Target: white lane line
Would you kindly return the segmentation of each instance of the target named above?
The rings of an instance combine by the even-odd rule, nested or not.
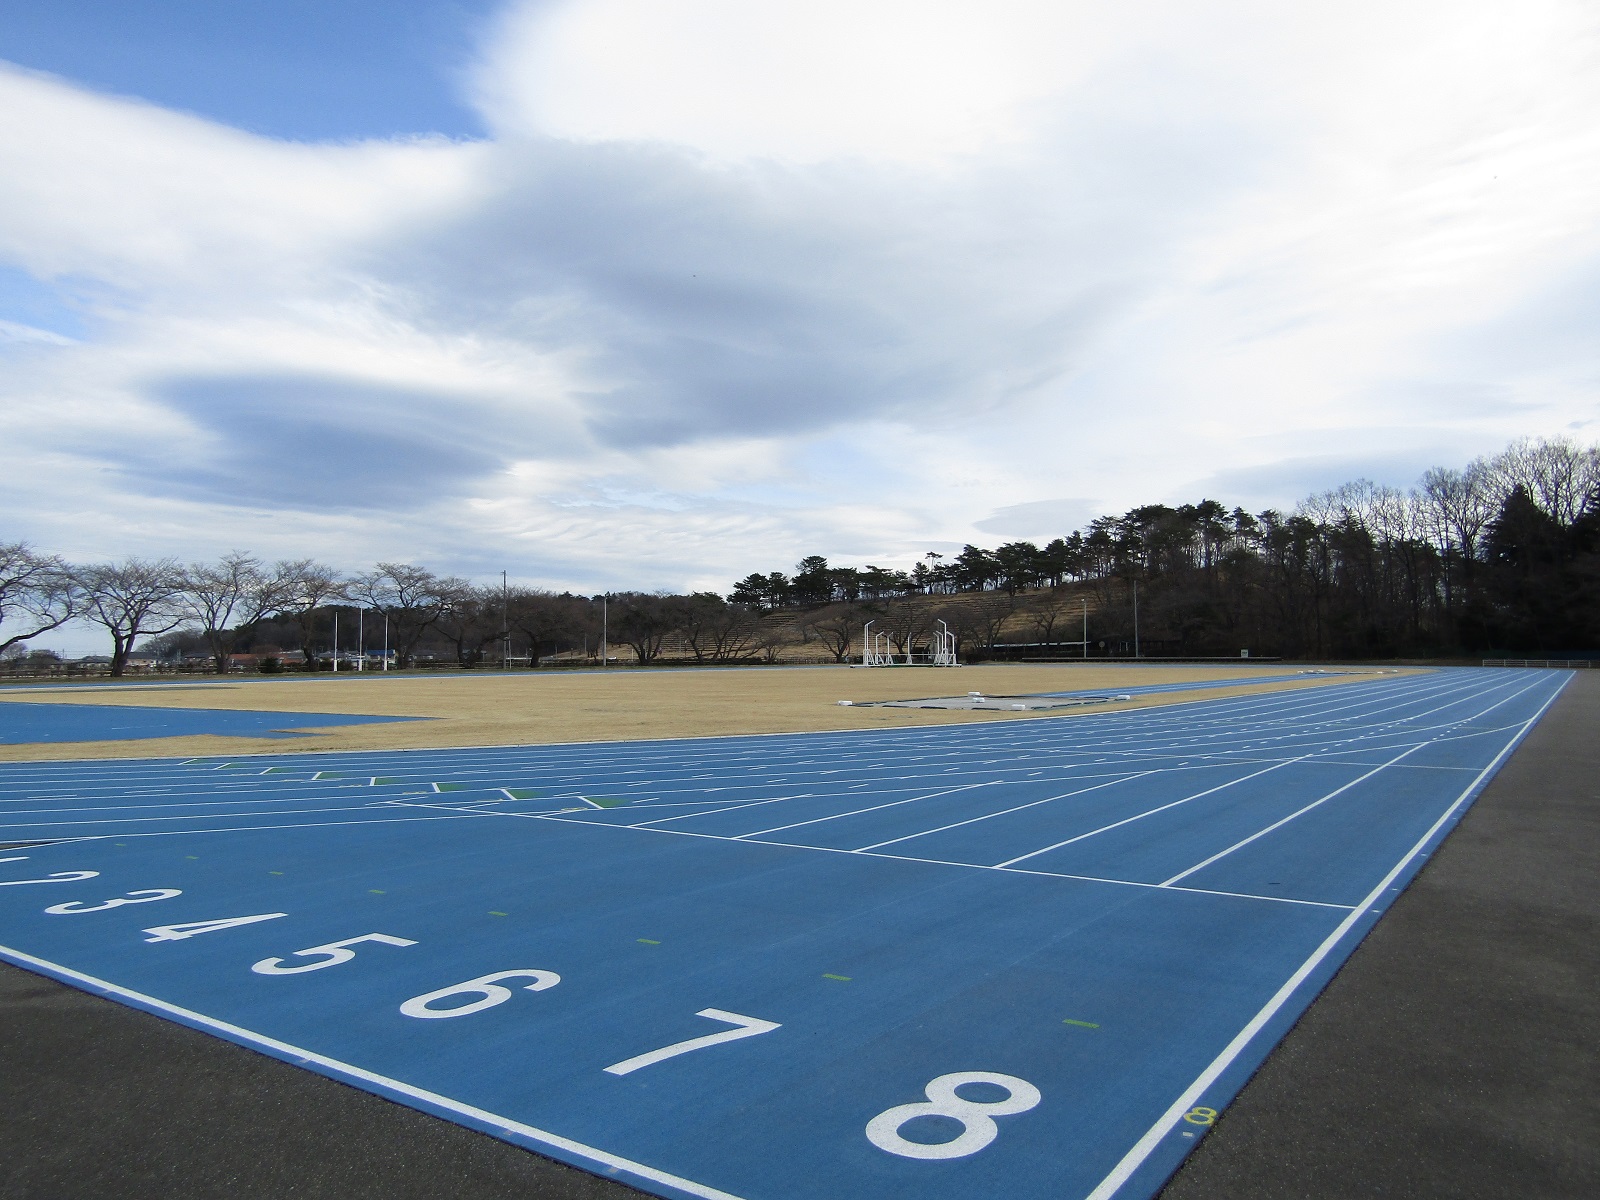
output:
[[[1399,754],[1339,788],[1197,864],[1164,881],[1161,886],[1169,886],[1197,872],[1274,831],[1293,820],[1400,762],[1414,752],[1434,743],[1435,738],[1413,745]],[[1458,723],[1473,720],[1529,690],[1525,688]]]
[[[993,865],[999,867],[1008,867],[1016,863],[1103,833],[1218,792],[1289,765],[1306,760],[1311,755],[1303,755],[1297,758],[1281,761],[1263,769],[1194,794],[1048,846]]]
[[[1274,831],[1387,769],[1429,743],[1415,744],[1396,756],[1266,827],[1162,882],[1160,886],[1167,887],[1197,872]]]
[[[801,844],[764,841],[745,841],[741,844],[820,853],[841,854],[928,865],[1107,884],[1157,891],[1168,891],[1325,908],[1348,911],[1349,905],[1212,889],[1177,887],[1163,889],[1160,885],[1148,882],[1019,868],[999,867],[983,864]],[[474,816],[495,816],[549,821],[615,829],[634,829],[642,832],[738,843],[740,839],[731,836],[592,821],[559,815],[451,808],[445,806],[395,800],[388,803],[398,806],[425,808]]]
[[[1110,1200],[1173,1128],[1287,1002],[1290,997],[1453,816],[1481,788],[1565,688],[1570,675],[1482,770],[1436,821],[1321,944],[1137,1142],[1085,1200]]]
[[[542,767],[550,765],[550,761],[580,754],[591,758],[597,747],[590,746],[565,748],[542,748],[533,754],[516,752],[523,748],[509,747],[474,748],[470,751],[409,751],[397,756],[379,755],[341,755],[332,760],[338,767],[362,767],[376,760],[383,763],[399,763],[401,771],[420,763],[422,769],[435,762],[453,770],[465,755],[477,755],[487,750],[490,762],[505,761],[510,750],[510,761],[521,762],[531,759]],[[1021,731],[1009,730],[1004,738],[996,737],[993,733],[976,731],[970,726],[940,727],[947,734],[952,729],[975,749],[993,746],[1036,746],[1040,744],[1040,735],[1017,736]],[[878,745],[892,745],[901,750],[926,751],[926,737],[900,735],[892,738],[879,735],[866,739],[844,740],[838,735],[822,734],[821,741],[846,749],[853,746],[859,750]],[[1181,716],[1192,731],[1195,722],[1202,724],[1214,723],[1217,717],[1245,711],[1245,705],[1226,706],[1212,701],[1212,706],[1201,712],[1185,711]],[[1281,699],[1251,701],[1259,708],[1271,704],[1270,712],[1274,714],[1289,711],[1311,697],[1301,693],[1280,693]],[[1174,718],[1169,716],[1146,722],[1151,731],[1140,735],[1146,737],[1156,736],[1173,723]],[[1076,728],[1084,734],[1093,735],[1102,725],[1083,723]],[[238,757],[282,761],[281,755],[247,755]],[[814,752],[809,745],[803,750],[798,747],[790,751],[790,757]],[[213,771],[224,767],[243,765],[233,761],[220,764],[208,764]],[[123,759],[106,763],[107,769],[122,769]],[[85,764],[73,763],[72,767],[80,779]],[[65,764],[41,764],[45,772]],[[157,759],[155,770],[169,769]],[[324,756],[318,755],[315,762],[328,762]],[[1148,713],[1159,714],[1164,710],[1144,710]],[[307,769],[302,759],[296,768]],[[150,760],[139,760],[142,768]],[[1119,728],[1127,729],[1126,723],[1119,723]],[[905,731],[914,735],[923,731]],[[1125,737],[1117,740],[1125,742],[1130,739]],[[718,739],[706,739],[714,744]],[[730,739],[721,739],[726,745]],[[700,739],[687,739],[692,743]]]
[[[831,815],[739,835],[729,840],[744,840],[767,834],[862,814],[981,787],[994,786],[997,781],[984,781],[911,797],[907,799]]]
[[[312,1063],[361,1084],[371,1085],[590,1161],[614,1171],[619,1170],[709,1200],[742,1200],[737,1196],[500,1115],[306,1049],[109,982],[9,947],[0,946],[0,955],[18,965],[116,997],[259,1048],[296,1065]]]
[[[787,800],[812,797],[813,793],[800,793],[791,795],[738,803],[718,802],[723,807],[715,807],[685,814],[681,814],[634,823],[629,827],[642,828],[695,817],[735,811],[745,808],[783,802]]]
[[[450,810],[458,815],[431,817],[382,818],[323,822],[291,823],[267,825],[219,827],[215,828],[145,831],[129,831],[56,837],[38,844],[102,841],[118,838],[177,838],[194,835],[289,829],[324,828],[349,828],[372,824],[404,823],[417,821],[462,819],[468,816],[490,816],[490,811]]]
[[[1161,769],[1157,769],[1121,776],[1099,784],[1054,796],[1048,797],[989,814],[856,848],[860,851],[868,851],[975,823],[1058,800],[1073,797],[1158,773]]]

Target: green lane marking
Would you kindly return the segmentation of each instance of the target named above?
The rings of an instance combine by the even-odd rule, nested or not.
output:
[[[284,873],[280,871],[269,871],[268,873],[276,876],[280,876]]]
[[[640,943],[652,945],[658,945],[663,944],[659,941],[654,939],[642,938],[635,939]]]
[[[495,910],[490,910],[489,915],[500,917],[508,917],[508,913]]]
[[[590,803],[601,808],[611,808],[625,805],[631,802],[631,798],[607,797],[582,797]]]
[[[197,861],[199,857],[191,855],[185,856],[187,860],[192,860]]]
[[[443,783],[433,783],[434,791],[439,793],[481,790],[480,786],[462,783],[447,782]]]
[[[266,769],[263,773],[271,773],[290,772],[297,768],[286,766],[274,766]]]
[[[1070,1025],[1092,1029],[1097,1029],[1101,1027],[1098,1024],[1074,1019],[1065,1019],[1062,1023]]]
[[[403,783],[403,779],[396,777],[373,777],[371,781],[372,786],[392,785]]]
[[[516,800],[527,800],[539,798],[542,794],[538,789],[516,788],[505,788],[500,789],[508,798]]]
[[[369,893],[376,894],[382,895],[387,893],[385,891],[377,889],[369,889]]]
[[[851,981],[851,977],[834,974],[824,973],[822,977],[827,979],[846,982]]]

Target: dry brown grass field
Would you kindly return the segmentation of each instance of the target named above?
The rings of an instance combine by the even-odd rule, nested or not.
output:
[[[1366,672],[1143,696],[1127,701],[1045,713],[944,711],[841,707],[836,702],[911,699],[979,692],[994,696],[1215,680],[1268,679],[1298,671],[1265,663],[1258,667],[976,666],[956,669],[772,668],[632,670],[565,674],[377,675],[252,681],[232,680],[165,686],[81,686],[0,694],[0,702],[122,705],[431,718],[425,721],[318,727],[314,714],[303,722],[287,717],[281,727],[312,735],[279,741],[237,736],[203,736],[0,746],[0,761],[432,748],[837,730],[1052,718],[1072,719],[1076,713],[1191,702],[1224,695],[1334,686],[1370,676]]]

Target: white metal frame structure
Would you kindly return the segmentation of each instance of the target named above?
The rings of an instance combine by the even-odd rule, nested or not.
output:
[[[900,665],[957,666],[957,638],[942,619],[938,623],[941,628],[931,634],[927,652],[920,656],[914,650],[909,637],[906,641],[903,663],[897,663],[893,652],[891,635],[886,632],[873,632],[874,621],[867,622],[862,631],[862,666],[875,667]]]

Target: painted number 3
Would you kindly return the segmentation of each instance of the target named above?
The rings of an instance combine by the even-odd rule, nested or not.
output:
[[[92,905],[76,901],[57,904],[44,909],[45,914],[62,915],[87,913],[107,910],[128,905],[147,903],[173,898],[182,894],[181,889],[145,889],[127,892],[121,897],[108,899],[98,904]]]
[[[1034,1085],[1014,1076],[989,1072],[962,1072],[943,1075],[931,1081],[924,1090],[928,1101],[895,1106],[878,1115],[866,1126],[866,1137],[881,1150],[903,1157],[936,1160],[964,1157],[984,1149],[997,1137],[998,1129],[993,1117],[1014,1115],[1029,1111],[1039,1103],[1042,1095]],[[900,1136],[901,1127],[918,1117],[948,1117],[962,1124],[961,1132],[952,1140],[931,1144],[910,1141]],[[1007,1090],[1006,1099],[986,1102],[962,1099],[955,1090],[961,1086],[980,1083],[994,1085]]]

